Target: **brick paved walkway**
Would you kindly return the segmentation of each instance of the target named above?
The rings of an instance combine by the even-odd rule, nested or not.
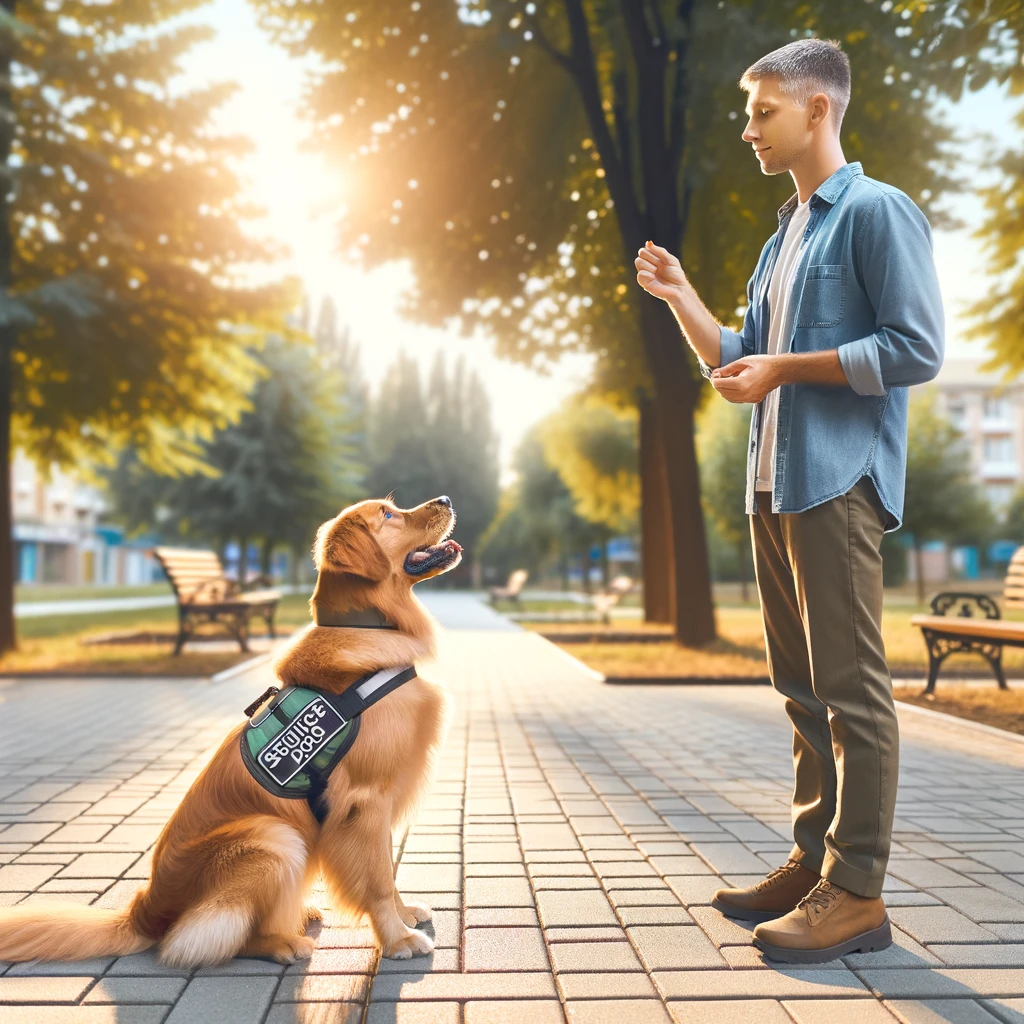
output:
[[[432,903],[437,950],[430,959],[378,963],[368,932],[326,926],[310,963],[286,969],[262,960],[241,960],[190,975],[161,967],[149,953],[70,964],[0,965],[0,1023],[7,1024],[342,1022],[373,1024],[544,1024],[568,1021],[589,1024],[890,1022],[971,1024],[1024,1021],[1024,745],[914,712],[901,712],[904,757],[894,850],[887,893],[898,944],[888,951],[813,968],[781,969],[761,961],[749,945],[749,931],[708,908],[719,879],[743,884],[783,861],[788,850],[789,734],[779,698],[765,687],[617,688],[597,684],[554,648],[527,632],[449,631],[437,671],[454,690],[456,712],[437,780],[416,824],[399,845],[401,891]],[[7,903],[48,898],[121,906],[148,873],[145,853],[212,746],[269,679],[265,668],[225,682],[40,682],[0,685],[0,899]],[[190,719],[190,700],[202,697],[202,714]]]

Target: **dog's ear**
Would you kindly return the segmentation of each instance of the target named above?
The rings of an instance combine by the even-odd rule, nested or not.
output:
[[[314,551],[314,559],[317,569],[347,573],[375,582],[382,582],[390,573],[389,561],[364,521],[359,516],[347,516],[326,522],[318,529]]]

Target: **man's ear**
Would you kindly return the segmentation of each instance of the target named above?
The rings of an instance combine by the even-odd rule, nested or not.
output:
[[[319,528],[314,549],[314,559],[317,569],[348,573],[375,582],[382,582],[390,573],[390,564],[385,554],[364,521],[357,517],[344,517],[326,522]]]

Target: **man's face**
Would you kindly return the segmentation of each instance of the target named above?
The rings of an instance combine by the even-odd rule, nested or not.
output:
[[[776,77],[771,77],[753,82],[746,106],[748,121],[742,136],[743,140],[751,144],[764,174],[773,175],[790,171],[810,148],[815,130],[822,122],[820,106],[824,105],[824,117],[828,118],[828,101],[821,93],[811,98],[807,104],[802,106],[780,91]]]

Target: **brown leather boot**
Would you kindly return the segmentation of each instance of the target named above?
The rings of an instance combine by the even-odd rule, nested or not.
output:
[[[796,860],[789,860],[784,866],[775,870],[755,885],[744,889],[724,888],[715,892],[711,905],[726,916],[752,922],[760,922],[773,920],[794,909],[800,901],[820,880],[819,874],[804,867]]]
[[[838,886],[823,878],[791,912],[776,920],[758,925],[753,932],[753,944],[771,959],[794,963],[822,963],[854,952],[871,952],[887,948],[892,942],[889,919],[882,899],[861,897]]]

